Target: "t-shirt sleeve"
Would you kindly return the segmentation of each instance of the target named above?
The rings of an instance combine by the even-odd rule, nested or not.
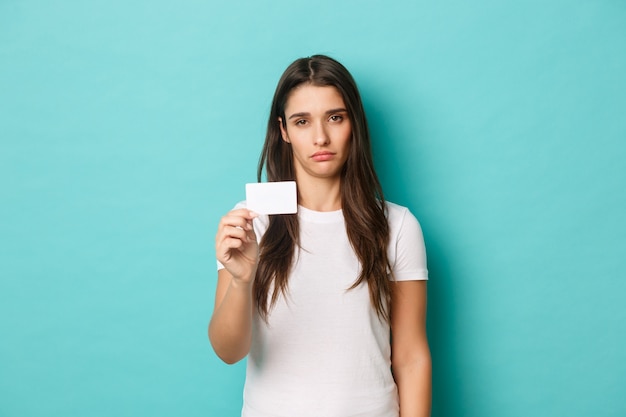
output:
[[[390,224],[391,230],[391,238],[390,245],[392,245],[390,259],[394,280],[399,281],[422,280],[428,280],[428,274],[426,253],[423,235],[421,227],[418,221],[415,217],[408,209],[404,208],[397,216],[397,222]]]

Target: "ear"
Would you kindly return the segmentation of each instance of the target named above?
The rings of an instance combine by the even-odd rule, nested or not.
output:
[[[285,127],[283,123],[282,117],[278,117],[278,121],[281,133],[282,138],[284,142],[289,143],[290,143],[288,135]]]

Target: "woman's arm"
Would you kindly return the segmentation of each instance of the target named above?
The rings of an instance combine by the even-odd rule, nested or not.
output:
[[[214,310],[209,326],[208,333],[213,348],[218,356],[225,362],[231,364],[237,362],[248,354],[251,342],[253,305],[252,288],[258,260],[258,246],[252,224],[254,214],[244,209],[230,211],[220,222],[216,238],[216,252],[217,258],[226,268],[219,270]]]
[[[393,283],[391,314],[392,348],[392,370],[398,388],[400,403],[400,417],[430,417],[432,385],[431,381],[431,360],[426,331],[426,316],[427,292],[426,287],[427,281],[404,281]]]

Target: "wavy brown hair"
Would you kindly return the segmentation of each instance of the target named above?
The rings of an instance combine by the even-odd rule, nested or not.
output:
[[[341,202],[348,238],[360,262],[361,270],[357,279],[349,290],[367,282],[372,306],[383,320],[389,321],[389,305],[391,298],[391,286],[388,275],[391,269],[387,255],[387,247],[389,240],[389,230],[382,188],[374,169],[369,132],[361,99],[355,81],[346,68],[336,60],[321,54],[295,60],[285,71],[279,81],[272,102],[265,141],[258,165],[257,178],[260,183],[264,168],[268,181],[281,181],[296,180],[291,145],[282,140],[279,118],[285,123],[285,107],[291,91],[302,84],[335,87],[343,98],[352,127],[349,155],[341,173]],[[288,290],[288,276],[299,241],[299,226],[297,214],[290,215],[270,216],[268,228],[260,243],[260,256],[253,291],[258,311],[262,318],[267,321],[270,309],[274,306],[280,294],[285,296]],[[273,288],[271,298],[268,292]]]

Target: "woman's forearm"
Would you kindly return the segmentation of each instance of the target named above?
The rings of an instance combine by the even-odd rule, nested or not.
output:
[[[413,361],[399,366],[393,366],[393,371],[398,389],[400,404],[400,417],[428,417],[431,415],[432,391],[432,384],[431,380],[432,368],[430,356],[428,353]]]
[[[219,305],[215,309],[209,325],[209,338],[216,353],[225,363],[232,364],[237,362],[248,354],[251,342],[253,305],[252,294],[252,282],[243,283],[231,280]]]

